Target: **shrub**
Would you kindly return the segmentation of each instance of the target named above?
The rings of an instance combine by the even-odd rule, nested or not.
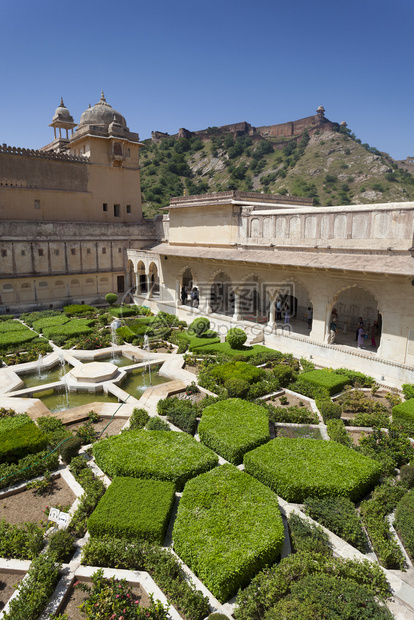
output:
[[[57,453],[49,454],[48,451],[43,451],[36,454],[31,454],[21,459],[15,464],[0,464],[0,488],[4,488],[16,483],[30,479],[43,474],[48,471],[53,471],[58,468],[59,462]]]
[[[262,369],[257,368],[245,362],[235,362],[231,361],[214,367],[209,371],[209,375],[217,381],[218,383],[223,385],[228,379],[239,379],[245,381],[250,384],[258,382],[266,376],[266,372]]]
[[[105,492],[106,488],[103,482],[95,476],[82,457],[78,456],[73,459],[69,467],[76,479],[85,491],[81,498],[78,508],[73,516],[69,526],[69,531],[74,535],[79,538],[83,537],[86,532],[87,520],[95,508],[99,500]]]
[[[33,322],[33,329],[38,332],[42,332],[44,328],[52,326],[67,324],[71,320],[67,316],[63,315],[57,315],[59,316],[46,317],[42,319],[37,320]]]
[[[395,526],[405,548],[411,559],[414,559],[414,492],[412,489],[400,500],[397,506],[395,514]]]
[[[96,312],[96,308],[93,307],[85,304],[69,304],[71,305],[64,306],[63,311],[69,316],[88,313],[92,312]]]
[[[330,399],[317,399],[316,403],[325,423],[329,420],[335,420],[341,418],[342,410],[341,406],[337,403],[332,402]]]
[[[414,487],[414,466],[408,465],[403,465],[400,470],[400,477],[402,485],[409,489],[413,487]]]
[[[359,450],[367,456],[378,461],[381,465],[385,473],[394,474],[394,468],[407,463],[414,457],[414,449],[411,445],[407,436],[398,428],[390,426],[389,431],[385,432],[380,429],[374,428],[373,432],[362,437],[359,441]]]
[[[411,437],[414,437],[414,397],[402,403],[397,405],[392,408],[392,418],[394,422],[399,424],[409,433]]]
[[[183,616],[192,620],[203,620],[209,613],[208,599],[200,591],[196,590],[192,582],[188,580],[179,561],[168,550],[153,546],[145,541],[137,541],[133,543],[123,539],[106,538],[102,540],[94,539],[89,540],[83,548],[82,557],[82,563],[92,566],[106,566],[111,567],[116,566],[121,569],[138,570],[147,570],[160,588],[161,588],[168,600]]]
[[[310,439],[297,439],[277,438],[245,455],[244,462],[246,471],[268,486],[288,502],[302,503],[305,497],[315,497],[344,496],[356,501],[365,495],[378,481],[381,469],[378,463],[358,453],[335,442],[321,441]]]
[[[218,461],[217,456],[210,450],[185,433],[150,431],[133,431],[109,438],[96,443],[93,447],[93,453],[97,463],[109,476],[129,476],[150,479],[171,481],[176,484],[177,490],[181,490],[187,480],[216,466]]]
[[[404,565],[404,557],[397,542],[392,537],[389,524],[386,519],[386,515],[392,512],[396,507],[399,501],[407,491],[404,487],[395,485],[390,482],[388,482],[375,489],[370,500],[361,502],[360,509],[360,514],[370,539],[375,552],[381,565],[390,569],[403,569]]]
[[[173,532],[174,546],[177,553],[202,580],[209,589],[219,600],[224,601],[237,592],[238,588],[247,584],[254,575],[267,564],[275,562],[280,553],[284,537],[284,530],[277,499],[268,489],[230,464],[224,465],[187,483],[180,502]]]
[[[247,339],[247,334],[243,329],[237,328],[231,328],[228,332],[225,339],[232,349],[239,349],[243,346]]]
[[[224,387],[227,391],[230,398],[247,398],[249,392],[250,386],[248,382],[238,378],[230,378],[225,381]]]
[[[388,428],[390,424],[390,418],[388,413],[359,413],[349,422],[354,426],[369,427]]]
[[[245,453],[270,440],[269,427],[269,420],[266,410],[262,407],[249,403],[237,398],[234,398],[211,405],[204,409],[198,430],[201,441],[227,460],[236,465],[241,463]]]
[[[65,464],[69,464],[73,457],[77,456],[77,455],[82,444],[82,442],[80,438],[76,436],[68,438],[60,447],[59,452]]]
[[[199,317],[194,320],[190,325],[188,329],[189,335],[195,335],[199,337],[206,333],[210,328],[210,320],[206,317]]]
[[[25,414],[21,414],[14,416],[0,419],[0,463],[14,463],[28,454],[32,454],[43,450],[47,444],[47,439],[33,421]]]
[[[280,387],[287,387],[290,383],[296,379],[296,375],[292,367],[288,366],[284,364],[279,364],[274,367],[272,372],[278,381]]]
[[[132,316],[145,314],[142,307],[138,306],[129,306],[123,305],[119,307],[111,307],[109,310],[110,315],[116,318],[123,318]],[[150,312],[149,309],[146,310]]]
[[[37,620],[50,598],[54,590],[56,584],[59,578],[59,565],[55,563],[53,555],[49,554],[41,554],[32,560],[33,561],[24,581],[20,585],[18,594],[10,603],[8,612],[3,614],[3,620]]]
[[[43,547],[43,528],[34,523],[26,522],[15,525],[6,522],[5,518],[0,519],[0,557],[7,558],[30,560],[35,558],[41,551]]]
[[[68,562],[73,554],[74,550],[74,539],[73,535],[66,530],[61,529],[52,534],[49,540],[49,544],[48,551],[51,556],[54,556],[56,562]]]
[[[319,526],[310,522],[306,519],[302,518],[293,511],[288,518],[289,529],[292,546],[294,553],[305,552],[317,553],[323,555],[332,556],[332,550],[330,546],[328,534]]]
[[[175,397],[160,400],[157,404],[157,410],[160,415],[166,415],[169,422],[186,432],[190,434],[194,434],[197,427],[197,420],[198,408],[189,401],[188,401]]]
[[[414,384],[403,384],[402,386],[402,390],[405,398],[406,400],[413,399],[414,399]]]
[[[146,429],[150,431],[171,431],[171,429],[168,423],[160,418],[159,416],[154,416],[149,418],[149,420],[146,425]]]
[[[269,412],[269,419],[274,423],[279,423],[283,422],[301,424],[318,424],[319,420],[318,416],[307,408],[305,407],[292,406],[288,407],[275,407],[269,404],[266,406]]]
[[[277,603],[266,618],[301,618],[301,620],[311,620],[315,618],[321,618],[320,611],[323,610],[323,617],[338,620],[347,620],[352,617],[361,620],[392,620],[393,616],[388,609],[380,604],[369,586],[363,586],[346,579],[339,579],[327,574],[316,574],[307,576],[291,586],[289,597]]]
[[[374,595],[387,598],[390,594],[390,589],[385,575],[379,566],[367,560],[361,561],[330,557],[326,555],[300,552],[290,555],[279,563],[260,572],[252,581],[246,589],[240,592],[237,598],[237,605],[234,615],[237,620],[259,620],[263,618],[273,618],[267,614],[280,601],[289,595],[291,589],[296,583],[300,583],[305,576],[315,574],[327,574],[333,576],[339,581],[346,579],[363,585],[369,588]],[[301,620],[307,616],[293,615],[294,620]],[[317,618],[321,615],[317,614],[313,617]],[[275,618],[281,618],[277,614]],[[290,620],[293,616],[287,616]]]
[[[351,438],[347,432],[343,420],[337,419],[328,419],[326,423],[327,427],[327,431],[329,436],[331,440],[343,445],[347,447],[351,447],[353,443]]]
[[[367,543],[358,514],[356,513],[354,504],[347,498],[343,497],[330,497],[322,499],[314,498],[305,498],[305,509],[307,514],[328,529],[363,553],[366,552]]]
[[[94,511],[88,521],[88,530],[92,536],[98,537],[113,536],[118,538],[143,539],[163,544],[175,497],[175,488],[172,482],[152,480],[141,480],[130,478],[115,477]]]
[[[0,334],[15,331],[28,331],[28,327],[19,321],[15,320],[11,320],[9,321],[1,322],[0,325]]]
[[[235,355],[239,355],[241,351],[242,351],[246,359],[253,357],[259,353],[266,352],[274,352],[268,348],[261,345],[254,345],[251,347],[247,347],[245,346],[241,349],[232,349],[228,342],[223,342],[225,343],[209,344],[203,346],[202,354],[212,354],[225,355],[233,358]]]
[[[70,437],[72,437],[72,433],[65,426],[62,421],[58,419],[51,416],[42,416],[38,418],[37,417],[36,422],[38,426],[47,439],[48,446],[54,448],[58,446],[61,442]]]
[[[114,305],[116,302],[118,298],[118,295],[114,293],[109,293],[105,295],[105,299],[110,306]]]
[[[84,616],[90,619],[115,618],[125,619],[123,618],[139,618],[149,620],[166,620],[169,616],[166,610],[160,601],[156,601],[151,597],[148,607],[142,608],[125,579],[117,580],[114,576],[108,579],[103,577],[103,570],[101,569],[92,575],[92,587],[82,584],[82,590],[87,592],[87,598],[78,606]]]
[[[30,313],[25,313],[20,316],[20,319],[24,321],[25,323],[31,327],[35,321],[45,318],[55,316],[62,316],[62,312],[58,310],[47,310],[45,311],[38,311]]]
[[[54,341],[59,346],[64,343],[70,338],[77,336],[88,334],[92,332],[91,326],[94,322],[93,320],[83,319],[74,319],[63,325],[57,325],[48,327],[43,329],[43,333],[46,338]]]
[[[27,328],[23,330],[16,330],[0,333],[0,351],[7,352],[16,350],[24,344],[32,341],[37,337],[37,333]]]
[[[146,410],[142,408],[137,408],[135,407],[130,418],[129,430],[139,430],[144,428],[150,418]]]
[[[301,374],[300,378],[302,382],[306,382],[317,387],[324,388],[331,396],[342,391],[345,385],[349,383],[349,380],[347,376],[341,376],[335,373],[324,370],[315,370]]]
[[[340,375],[344,375],[349,378],[349,382],[353,387],[356,383],[362,387],[367,387],[367,388],[371,387],[375,384],[375,380],[373,377],[369,376],[357,371],[353,371],[349,369],[343,368],[335,369],[335,374]]]

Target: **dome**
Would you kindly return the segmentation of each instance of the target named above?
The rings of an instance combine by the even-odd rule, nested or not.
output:
[[[63,99],[61,97],[61,101],[55,112],[55,114],[53,118],[53,121],[64,121],[73,122],[73,119],[69,111],[64,104]]]
[[[323,106],[321,104],[317,109],[317,113],[320,114],[324,114],[325,112],[325,110]]]
[[[106,102],[103,91],[102,90],[100,101],[92,107],[88,108],[81,116],[78,128],[79,127],[84,124],[91,125],[98,125],[107,127],[114,121],[114,115],[116,115],[116,121],[122,128],[127,129],[127,126],[125,118],[115,110],[113,109],[111,105]]]

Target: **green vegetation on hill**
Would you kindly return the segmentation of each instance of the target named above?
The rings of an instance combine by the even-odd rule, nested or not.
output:
[[[147,140],[141,152],[141,179],[145,215],[152,218],[161,207],[167,206],[171,196],[190,195],[231,190],[252,191],[312,198],[317,206],[413,200],[414,196],[414,176],[402,168],[390,157],[358,139],[348,128],[310,135],[306,131],[296,139],[278,138],[277,143],[258,136],[242,136],[235,139],[229,134],[219,135],[211,128],[209,140],[203,141],[196,137],[188,139],[168,137],[157,143]]]

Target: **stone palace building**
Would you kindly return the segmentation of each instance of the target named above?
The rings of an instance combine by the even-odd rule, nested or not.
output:
[[[200,314],[209,314],[214,327],[223,334],[230,326],[241,325],[252,337],[299,356],[303,355],[333,366],[346,366],[392,380],[414,382],[414,202],[328,207],[313,207],[312,200],[235,191],[173,198],[165,214],[150,222],[142,219],[139,162],[139,136],[128,129],[126,120],[107,103],[102,93],[100,102],[84,111],[77,125],[62,101],[52,120],[54,141],[37,151],[0,145],[0,313],[13,313],[43,308],[59,308],[70,302],[101,304],[107,292],[117,292],[121,299],[177,314],[187,321]],[[375,320],[381,330],[374,348],[369,337],[365,349],[356,349],[355,332],[360,315],[369,336]],[[181,302],[182,287],[189,293],[197,286],[200,300],[197,308]],[[337,315],[338,333],[335,344],[327,344],[332,315]],[[307,330],[308,307],[313,311],[312,328]],[[279,315],[278,301],[289,311]]]

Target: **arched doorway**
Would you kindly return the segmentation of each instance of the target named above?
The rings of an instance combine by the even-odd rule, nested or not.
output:
[[[190,268],[186,268],[182,275],[182,279],[181,286],[186,288],[184,289],[186,289],[188,293],[190,293],[194,285],[194,280],[192,272]]]
[[[213,313],[229,316],[233,316],[234,312],[234,295],[232,283],[230,277],[222,271],[215,275],[213,283],[210,290],[210,306]]]
[[[268,323],[268,307],[269,305],[264,284],[257,275],[250,275],[245,281],[240,291],[240,300],[239,302],[240,312],[243,319],[261,323]]]
[[[149,280],[150,292],[151,296],[159,296],[160,290],[159,286],[159,282],[158,269],[154,262],[152,262],[149,267]]]
[[[333,304],[329,307],[328,318],[327,333],[329,333],[329,325],[333,314],[337,316],[337,325],[338,331],[335,342],[341,344],[345,344],[351,346],[357,346],[357,330],[360,316],[362,318],[364,330],[366,335],[365,341],[363,346],[374,351],[379,346],[382,324],[382,318],[378,305],[378,301],[372,293],[360,286],[352,286],[341,290],[335,295]],[[375,321],[379,329],[374,329],[377,334],[375,340],[377,347],[371,347],[371,333]]]

